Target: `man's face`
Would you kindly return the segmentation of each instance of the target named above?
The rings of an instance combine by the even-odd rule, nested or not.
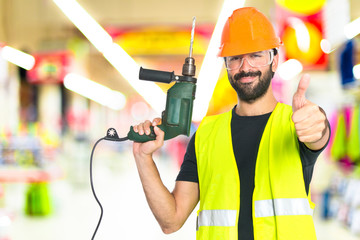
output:
[[[248,61],[244,59],[243,63],[240,68],[233,70],[228,70],[228,74],[229,80],[231,85],[237,93],[239,99],[245,102],[250,103],[265,95],[268,90],[276,68],[277,66],[277,55],[271,64],[266,66],[258,67],[254,67],[250,65]]]
[[[228,74],[229,80],[231,85],[237,93],[238,97],[243,101],[250,103],[263,96],[267,91],[269,87],[274,73],[273,73],[270,64],[265,71],[260,71],[259,69],[255,70],[246,71],[246,72],[242,70],[232,75],[229,71]]]

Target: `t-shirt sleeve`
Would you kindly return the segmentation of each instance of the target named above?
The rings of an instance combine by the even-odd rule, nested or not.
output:
[[[321,153],[327,146],[329,142],[329,139],[322,149],[318,150],[315,151],[308,148],[304,143],[299,141],[300,156],[302,164],[303,170],[304,179],[306,191],[307,195],[308,194],[311,181],[315,164],[318,157]]]
[[[321,153],[327,146],[329,142],[329,138],[327,142],[325,145],[322,149],[318,150],[312,150],[308,148],[305,144],[299,141],[300,154],[303,167],[307,167],[314,166],[318,157]],[[331,133],[330,131],[330,133],[329,136]],[[331,132],[331,129],[330,130]]]
[[[191,138],[187,147],[186,153],[185,153],[183,162],[181,166],[180,171],[176,179],[176,181],[184,181],[197,182],[198,184],[198,179],[197,164],[195,150],[195,133]]]

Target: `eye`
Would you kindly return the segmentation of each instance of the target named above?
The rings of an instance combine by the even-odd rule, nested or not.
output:
[[[231,62],[239,60],[241,58],[239,56],[235,56],[233,57],[229,57],[228,60],[229,61]]]
[[[250,57],[253,58],[259,58],[263,57],[263,54],[259,53],[253,53],[255,54],[251,54]]]

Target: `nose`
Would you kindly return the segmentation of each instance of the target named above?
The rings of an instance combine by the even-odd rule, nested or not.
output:
[[[238,69],[241,71],[248,72],[248,70],[253,68],[248,61],[246,57],[245,56],[242,60],[242,63],[240,68]]]

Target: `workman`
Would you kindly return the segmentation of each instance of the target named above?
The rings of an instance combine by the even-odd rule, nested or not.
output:
[[[276,35],[273,27],[269,20],[255,8],[246,7],[235,10],[224,25],[220,49],[218,56],[224,58],[229,80],[238,97],[238,102],[231,111],[214,116],[205,117],[190,141],[173,191],[171,192],[163,185],[152,157],[153,153],[163,145],[164,132],[155,125],[160,124],[160,117],[134,126],[134,130],[140,134],[149,134],[151,124],[157,136],[156,140],[144,143],[133,142],[133,152],[146,197],[150,207],[164,233],[171,233],[180,229],[199,201],[200,205],[197,218],[196,233],[198,240],[311,240],[316,239],[313,218],[314,205],[311,200],[310,186],[314,165],[318,156],[326,146],[330,135],[330,129],[325,113],[320,107],[306,99],[305,94],[310,81],[309,75],[302,75],[292,101],[292,107],[279,102],[275,99],[271,85],[271,81],[279,63],[278,49],[282,43]]]

